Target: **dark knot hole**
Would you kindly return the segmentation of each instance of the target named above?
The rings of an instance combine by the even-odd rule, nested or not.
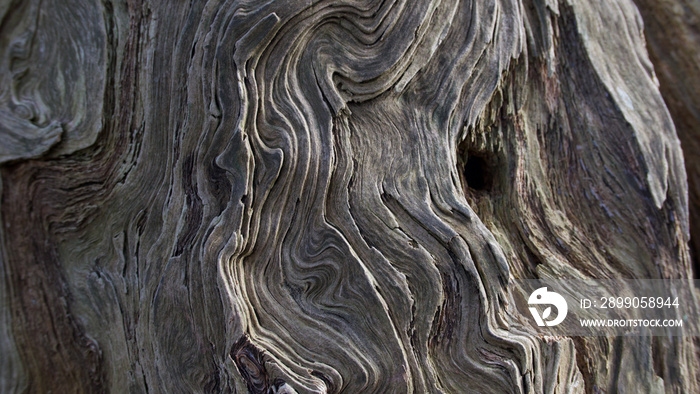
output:
[[[493,171],[493,167],[485,157],[469,152],[466,163],[464,165],[463,175],[468,188],[478,191],[488,191],[492,189],[494,176]]]

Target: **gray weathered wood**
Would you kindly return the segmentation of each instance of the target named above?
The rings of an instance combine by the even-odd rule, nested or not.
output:
[[[696,109],[694,98],[686,105],[679,88],[662,89],[673,111],[668,111],[646,48],[642,16],[654,19],[655,1],[618,0],[271,1],[145,2],[0,0],[0,258],[2,262],[0,300],[0,392],[251,392],[255,393],[518,392],[698,392],[698,353],[693,337],[541,337],[529,329],[514,304],[526,295],[512,281],[525,278],[690,278],[688,187],[682,152],[672,117]],[[653,61],[700,79],[697,70],[675,63],[657,29],[651,29]],[[678,17],[670,22],[687,39],[683,50],[698,51],[690,23]],[[698,173],[695,158],[688,160],[692,180]],[[663,70],[664,79],[682,83]]]

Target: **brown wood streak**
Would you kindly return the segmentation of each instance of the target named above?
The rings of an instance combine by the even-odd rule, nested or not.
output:
[[[684,152],[685,166],[688,178],[690,233],[690,247],[693,264],[693,275],[695,279],[700,278],[700,99],[700,7],[697,2],[682,0],[635,0],[645,24],[645,35],[650,58],[654,65],[661,93],[673,118]],[[662,362],[658,362],[655,366],[659,373],[672,374],[677,373],[674,368]],[[700,353],[700,342],[696,338],[695,345],[696,358]],[[663,346],[659,345],[655,348],[662,354],[667,353]],[[700,375],[695,374],[696,385],[700,387]]]
[[[1,168],[3,187],[1,201],[2,216],[5,226],[3,244],[13,246],[5,249],[5,268],[8,272],[13,328],[19,351],[26,368],[28,392],[103,392],[105,385],[104,363],[99,344],[86,334],[79,319],[71,311],[72,296],[66,283],[65,268],[57,254],[56,246],[66,237],[70,237],[90,221],[101,201],[108,195],[115,182],[115,170],[118,166],[131,138],[135,113],[134,104],[138,83],[136,71],[141,43],[139,35],[143,9],[140,1],[129,1],[130,25],[129,39],[124,48],[119,81],[113,79],[116,53],[112,53],[106,74],[111,77],[105,90],[104,128],[98,132],[101,137],[95,145],[72,156],[50,160],[32,160],[9,165]],[[121,87],[119,97],[114,98],[115,86]],[[112,35],[109,48],[115,48],[116,44]],[[109,21],[109,14],[104,17]]]
[[[635,0],[644,19],[647,47],[659,81],[659,87],[674,120],[675,125],[685,153],[685,165],[688,176],[690,205],[690,244],[693,255],[695,278],[700,278],[700,155],[700,77],[700,8],[697,3],[685,0],[661,0],[657,1]]]

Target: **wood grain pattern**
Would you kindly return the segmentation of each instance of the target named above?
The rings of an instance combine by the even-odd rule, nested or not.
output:
[[[0,294],[0,392],[238,392],[242,393],[697,392],[698,352],[692,337],[541,337],[530,331],[514,303],[526,296],[513,278],[685,278],[693,275],[689,249],[688,184],[675,124],[661,94],[645,42],[642,15],[632,1],[574,0],[277,1],[125,2],[0,1],[0,188],[2,287]]]

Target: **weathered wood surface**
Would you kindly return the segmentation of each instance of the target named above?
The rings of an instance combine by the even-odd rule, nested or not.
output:
[[[641,14],[630,0],[320,1],[96,2],[0,1],[0,117],[1,231],[0,392],[455,392],[698,392],[698,354],[692,338],[541,338],[528,330],[512,304],[521,295],[512,278],[691,277],[686,174],[674,123],[661,95],[645,45],[642,15],[653,14],[654,1],[640,0]],[[698,72],[675,64],[662,39],[650,39],[657,64],[671,64],[668,69]],[[671,112],[697,111],[696,100],[682,101],[682,88],[670,87],[663,93],[680,101]],[[695,26],[681,18],[672,20],[684,37],[693,37]],[[681,47],[697,56],[694,37]],[[696,121],[681,136],[698,134]]]
[[[696,273],[700,271],[700,157],[698,153],[700,149],[700,3],[688,0],[669,1],[665,0],[636,0],[645,23],[645,34],[650,57],[654,64],[661,92],[672,116],[685,153],[685,163],[688,176],[690,208],[690,244]]]

